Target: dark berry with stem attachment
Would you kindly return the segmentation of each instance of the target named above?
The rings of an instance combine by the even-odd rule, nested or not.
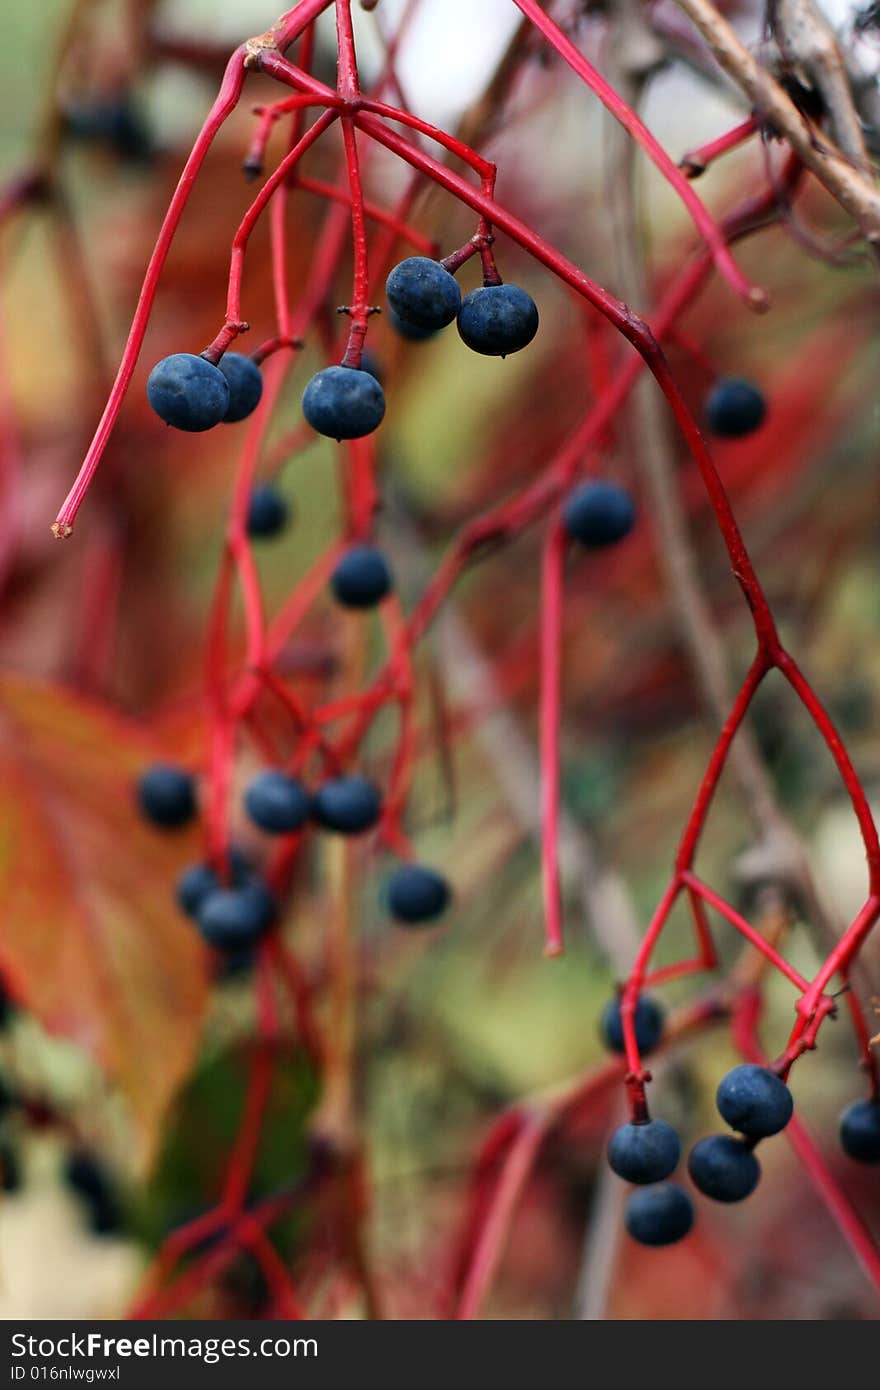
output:
[[[854,1102],[844,1110],[840,1120],[840,1140],[843,1150],[850,1158],[867,1163],[880,1163],[880,1100],[862,1100]]]
[[[731,1203],[743,1200],[753,1192],[760,1178],[760,1165],[752,1150],[740,1139],[725,1134],[709,1136],[698,1142],[689,1156],[688,1169],[695,1186],[705,1195],[718,1201]]]
[[[365,544],[350,547],[339,559],[331,577],[331,588],[336,599],[344,606],[357,609],[365,609],[373,607],[386,597],[393,587],[393,578],[387,561],[383,553],[377,548]]]
[[[416,256],[404,260],[392,269],[386,283],[386,294],[392,310],[403,323],[430,332],[438,331],[451,323],[457,316],[461,303],[461,292],[455,277],[438,262],[427,257]]]
[[[403,319],[389,308],[388,320],[395,332],[401,337],[409,341],[418,342],[433,338],[438,330],[427,328],[422,328]]]
[[[643,996],[638,999],[634,1016],[635,1031],[637,1044],[640,1053],[646,1055],[656,1048],[662,1036],[664,1024],[664,1014],[659,1004],[649,996]],[[601,1018],[600,1028],[606,1047],[619,1054],[625,1053],[625,1045],[620,1000],[615,998],[607,1004]]]
[[[151,371],[147,384],[147,396],[152,409],[167,424],[186,432],[202,432],[210,429],[223,420],[229,407],[230,395],[228,383],[220,369],[200,356],[179,352],[162,360]]]
[[[629,1182],[642,1185],[660,1182],[674,1171],[680,1159],[680,1142],[676,1131],[663,1120],[653,1119],[642,1122],[623,1124],[611,1137],[608,1147],[608,1158],[610,1166],[617,1175]]]
[[[625,1225],[628,1232],[639,1243],[650,1246],[664,1246],[675,1243],[684,1238],[690,1232],[694,1219],[694,1206],[688,1194],[680,1187],[671,1183],[661,1183],[640,1189],[631,1195],[626,1206]]]
[[[224,423],[234,423],[245,419],[255,410],[261,399],[263,390],[263,378],[259,367],[249,356],[233,352],[227,352],[218,363],[218,368],[226,380],[229,390],[229,403],[223,418]]]
[[[251,781],[245,792],[245,807],[250,818],[258,827],[270,833],[291,833],[301,828],[308,819],[311,808],[311,798],[307,789],[300,780],[277,769],[270,769],[259,774]]]
[[[731,377],[722,377],[715,383],[706,400],[705,414],[708,427],[712,433],[724,438],[738,438],[748,435],[759,428],[766,416],[766,402],[758,388],[748,380]]]
[[[376,785],[364,776],[354,774],[327,779],[314,794],[312,809],[313,819],[324,828],[341,834],[354,834],[363,832],[375,826],[381,816],[381,795]]]
[[[364,437],[374,431],[385,416],[385,400],[381,385],[368,371],[343,366],[330,366],[317,373],[306,386],[302,400],[303,412],[308,423],[320,434],[339,440]]]
[[[407,924],[418,924],[434,920],[444,912],[450,901],[450,888],[445,878],[430,867],[417,864],[405,864],[398,868],[390,878],[387,888],[387,900],[390,913],[397,921]]]
[[[285,527],[289,519],[289,505],[277,488],[270,484],[261,484],[253,489],[249,500],[247,519],[247,532],[250,537],[256,539],[269,539],[278,535]]]
[[[208,894],[199,905],[197,919],[199,930],[207,943],[218,949],[238,951],[256,943],[271,925],[277,910],[275,899],[267,885],[258,879],[252,879],[239,887],[219,888]]]
[[[563,507],[563,523],[565,531],[570,539],[588,548],[602,548],[616,544],[625,538],[632,530],[636,520],[635,504],[629,492],[617,484],[598,480],[585,483],[570,493]]]
[[[458,316],[458,330],[462,339],[469,348],[483,355],[504,356],[521,350],[531,342],[538,330],[539,318],[537,307],[529,294],[518,286],[502,284],[478,288],[464,298]]]
[[[138,784],[138,801],[143,815],[155,825],[164,829],[176,829],[190,822],[196,813],[195,785],[192,777],[175,765],[155,764],[143,773]]]
[[[769,1068],[749,1063],[734,1067],[723,1079],[718,1088],[716,1100],[719,1113],[733,1129],[751,1138],[764,1138],[781,1131],[787,1124],[793,1112],[793,1098],[787,1085]]]
[[[214,866],[206,861],[189,866],[179,875],[176,887],[176,898],[179,906],[186,915],[195,918],[202,902],[210,893],[224,885]],[[228,875],[231,886],[242,886],[253,873],[252,865],[238,848],[231,847],[228,854]]]

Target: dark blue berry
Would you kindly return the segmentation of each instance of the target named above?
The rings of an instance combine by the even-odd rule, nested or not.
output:
[[[659,1004],[648,995],[638,998],[634,1018],[636,1039],[639,1051],[643,1055],[650,1053],[658,1044],[662,1036],[664,1024],[664,1014]],[[620,1000],[615,998],[607,1003],[601,1019],[600,1027],[603,1038],[608,1048],[616,1053],[624,1054],[625,1048]]]
[[[317,823],[326,829],[345,834],[359,833],[374,827],[381,816],[381,798],[378,788],[368,779],[358,774],[329,779],[319,787],[313,799],[312,814]]]
[[[348,549],[339,559],[331,577],[331,587],[336,600],[346,607],[364,609],[376,606],[393,588],[393,578],[385,556],[379,549],[368,545],[355,545]]]
[[[140,112],[128,96],[124,96],[70,107],[64,113],[65,129],[73,136],[84,140],[106,142],[122,160],[139,163],[149,160],[153,152],[152,136]]]
[[[536,334],[539,324],[538,310],[530,295],[517,286],[503,284],[478,288],[464,298],[458,316],[458,331],[465,344],[473,350],[484,355],[505,356],[520,350],[529,344]]]
[[[195,785],[192,777],[175,766],[155,764],[141,776],[138,786],[138,799],[141,810],[145,817],[161,828],[172,829],[180,827],[192,820],[196,811]]]
[[[262,484],[253,489],[249,501],[247,520],[247,530],[250,537],[264,539],[272,538],[283,530],[289,520],[289,506],[282,494],[271,484]]]
[[[154,367],[147,381],[147,394],[150,405],[158,416],[167,424],[188,432],[200,432],[210,429],[223,419],[229,406],[230,393],[226,379],[220,369],[199,356],[185,353],[179,353],[165,358]]]
[[[628,1182],[639,1184],[648,1184],[660,1182],[674,1171],[680,1158],[680,1142],[676,1131],[664,1120],[654,1119],[645,1122],[624,1124],[614,1132],[608,1146],[608,1160],[613,1171]]]
[[[740,1139],[723,1134],[710,1136],[698,1142],[689,1156],[688,1169],[695,1186],[705,1195],[719,1201],[730,1203],[742,1200],[750,1195],[758,1183],[761,1172],[760,1165],[754,1154]]]
[[[369,372],[342,366],[331,366],[317,373],[309,382],[303,395],[302,406],[306,421],[319,433],[338,440],[359,438],[369,434],[377,428],[385,415],[385,401],[382,387]]]
[[[391,308],[402,322],[430,332],[444,328],[456,318],[461,304],[460,288],[453,275],[438,262],[426,257],[410,257],[393,268],[386,281],[386,293]]]
[[[880,1163],[880,1100],[863,1100],[854,1102],[844,1110],[840,1120],[840,1141],[844,1151],[849,1157],[861,1162],[872,1163]]]
[[[716,1098],[718,1110],[727,1123],[734,1129],[751,1138],[762,1138],[775,1134],[785,1127],[793,1113],[793,1098],[786,1084],[768,1068],[753,1064],[742,1064],[729,1071],[719,1085]]]
[[[229,390],[229,403],[222,420],[227,423],[234,423],[243,420],[255,410],[261,399],[263,390],[263,378],[259,367],[249,356],[233,352],[228,352],[219,360],[218,367],[226,380]]]
[[[586,547],[597,548],[613,545],[625,538],[633,528],[636,518],[635,506],[631,495],[622,487],[606,481],[590,481],[576,488],[566,499],[563,509],[563,524],[569,538]]]
[[[387,896],[389,911],[394,918],[403,923],[420,923],[433,920],[443,913],[450,901],[450,888],[444,877],[429,867],[417,864],[405,864],[398,868],[390,878],[387,888]]]
[[[178,879],[176,889],[177,902],[184,913],[191,917],[196,917],[201,904],[208,894],[224,885],[211,863],[196,863],[184,870]],[[251,866],[241,851],[234,847],[229,850],[228,865],[231,886],[242,886],[252,874]]]
[[[633,1193],[628,1200],[625,1215],[625,1223],[628,1233],[639,1243],[650,1246],[663,1246],[675,1243],[687,1235],[693,1225],[694,1217],[693,1203],[687,1193],[675,1184],[661,1183],[656,1185],[645,1187]]]
[[[410,323],[400,318],[393,310],[389,308],[388,319],[395,332],[401,337],[409,341],[419,342],[433,338],[437,330],[426,328],[422,328],[415,324]]]
[[[219,949],[236,951],[254,944],[270,926],[276,914],[277,906],[270,889],[259,880],[253,879],[240,886],[216,889],[205,897],[198,908],[197,921],[202,935],[209,944]]]
[[[312,802],[309,793],[301,781],[279,770],[273,769],[258,774],[250,783],[245,792],[245,807],[252,821],[262,829],[270,833],[289,833],[300,829],[309,817]]]
[[[766,402],[761,392],[748,380],[730,377],[718,380],[707,397],[705,411],[708,428],[716,435],[729,438],[738,438],[756,431],[764,420],[766,413]]]

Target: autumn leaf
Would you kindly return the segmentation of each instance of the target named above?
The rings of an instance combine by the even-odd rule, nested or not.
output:
[[[167,1107],[189,1072],[198,1042],[207,993],[205,948],[173,904],[173,881],[188,839],[160,834],[142,823],[135,809],[133,786],[138,773],[157,755],[143,731],[105,706],[63,689],[4,674],[0,681],[0,892],[4,909],[0,929],[0,966],[16,996],[51,1032],[62,1035],[89,1051],[124,1094],[135,1121],[141,1157],[146,1161],[154,1150]]]

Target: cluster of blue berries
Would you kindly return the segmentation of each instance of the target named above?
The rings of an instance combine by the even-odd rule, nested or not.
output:
[[[688,1158],[688,1171],[695,1188],[704,1195],[722,1203],[735,1203],[748,1197],[759,1183],[761,1168],[754,1151],[758,1142],[782,1131],[793,1115],[793,1100],[789,1088],[772,1069],[748,1062],[734,1067],[722,1080],[715,1095],[718,1112],[735,1133],[711,1135],[697,1142]],[[608,1162],[616,1174],[639,1188],[628,1200],[625,1220],[628,1233],[643,1245],[660,1246],[675,1243],[689,1233],[694,1221],[693,1201],[682,1187],[666,1181],[678,1166],[682,1148],[676,1130],[661,1118],[626,1123],[614,1132],[608,1146]],[[853,1102],[843,1113],[840,1124],[840,1143],[847,1156],[863,1162],[880,1163],[880,1099]],[[633,1021],[639,1053],[649,1055],[663,1038],[664,1012],[654,1000],[644,995],[637,1002]],[[612,1000],[602,1014],[601,1031],[606,1045],[617,1054],[625,1051],[620,1001]]]
[[[349,836],[367,832],[378,824],[383,810],[380,790],[366,776],[351,774],[328,777],[312,793],[300,779],[279,769],[268,769],[254,776],[244,791],[244,808],[253,825],[268,835],[289,835],[303,830],[311,823],[326,831]],[[184,871],[177,882],[176,898],[181,911],[194,920],[204,940],[216,949],[235,956],[251,951],[276,920],[279,905],[271,889],[241,850],[231,847],[224,880],[211,863],[196,863]],[[195,783],[190,775],[176,767],[158,763],[145,771],[138,784],[138,799],[143,816],[161,829],[172,830],[190,823],[196,815]],[[386,888],[389,912],[399,923],[426,923],[439,917],[449,904],[450,894],[446,879],[425,865],[405,864],[393,873]]]
[[[205,432],[220,423],[235,423],[247,418],[254,410],[262,397],[263,383],[261,370],[251,358],[228,351],[215,366],[203,356],[186,353],[176,353],[161,360],[151,371],[147,384],[148,401],[155,412],[166,424],[187,432]]]

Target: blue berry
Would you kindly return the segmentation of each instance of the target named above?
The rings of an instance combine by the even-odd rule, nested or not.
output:
[[[270,833],[289,833],[300,829],[308,819],[311,807],[311,797],[301,781],[279,770],[267,770],[257,775],[250,783],[245,792],[245,807],[252,821],[262,829]]]
[[[268,539],[278,535],[285,527],[289,518],[289,508],[284,496],[271,484],[263,484],[253,488],[249,501],[247,520],[247,533],[252,538]]]
[[[196,917],[201,903],[212,892],[224,885],[211,863],[204,862],[195,864],[183,871],[177,880],[176,891],[177,902],[183,912],[190,917]],[[242,852],[234,847],[229,850],[228,864],[231,886],[242,886],[252,874],[252,868]]]
[[[757,1185],[761,1172],[760,1165],[754,1154],[741,1140],[729,1135],[722,1134],[710,1136],[698,1142],[689,1156],[688,1169],[695,1186],[705,1195],[719,1201],[729,1203],[740,1201],[749,1196]]]
[[[627,1123],[616,1130],[608,1144],[608,1160],[613,1171],[628,1182],[639,1184],[650,1184],[660,1182],[674,1171],[680,1158],[680,1142],[676,1131],[664,1120],[654,1119],[639,1123]]]
[[[362,609],[376,606],[393,588],[393,578],[385,556],[379,549],[368,545],[355,545],[348,549],[339,559],[331,577],[331,588],[338,602],[347,607]]]
[[[175,766],[156,764],[149,768],[141,777],[138,784],[138,800],[143,815],[157,826],[166,829],[179,828],[192,820],[196,811],[195,787],[192,777]]]
[[[664,1014],[659,1004],[648,995],[638,999],[634,1016],[636,1039],[640,1054],[646,1055],[656,1048],[662,1036],[664,1024]],[[620,1000],[615,998],[606,1005],[600,1024],[601,1033],[608,1049],[623,1055],[625,1048]]]
[[[217,888],[204,898],[198,908],[197,921],[202,935],[209,944],[219,949],[238,951],[255,943],[270,926],[276,914],[277,906],[270,889],[261,880],[253,879],[239,887]]]
[[[728,438],[743,437],[757,430],[764,420],[766,413],[766,402],[761,392],[750,381],[739,378],[727,377],[718,380],[707,397],[705,411],[708,428],[716,435]]]
[[[716,1101],[719,1112],[732,1128],[751,1138],[764,1138],[779,1132],[786,1126],[793,1112],[793,1098],[786,1084],[768,1068],[753,1064],[742,1064],[729,1071],[718,1086]]]
[[[313,799],[312,814],[317,823],[326,829],[345,834],[359,833],[374,827],[381,816],[381,798],[378,788],[368,779],[359,775],[332,777],[318,788]]]
[[[227,382],[229,393],[229,403],[223,418],[224,423],[233,423],[243,420],[255,410],[261,399],[263,390],[263,378],[259,367],[249,356],[229,351],[219,360],[218,367]]]
[[[433,338],[437,330],[419,327],[418,325],[408,322],[395,313],[393,309],[389,309],[388,320],[396,333],[401,337],[409,341],[419,342]]]
[[[861,1162],[872,1163],[880,1163],[880,1100],[863,1100],[854,1102],[844,1110],[840,1120],[840,1141],[844,1151],[849,1157]]]
[[[368,435],[378,427],[385,415],[385,401],[382,388],[376,379],[367,371],[341,366],[330,366],[317,373],[309,382],[303,395],[302,406],[306,421],[319,433],[338,440],[359,438]]]
[[[503,284],[478,288],[464,298],[458,316],[458,331],[465,344],[473,350],[484,355],[505,356],[520,350],[529,344],[536,334],[539,324],[538,310],[530,295],[517,286]]]
[[[461,304],[460,288],[453,275],[438,262],[426,257],[417,256],[406,259],[393,268],[386,281],[386,293],[391,308],[402,322],[430,332],[444,328],[456,318]]]
[[[625,1214],[625,1223],[628,1233],[639,1243],[650,1246],[663,1246],[675,1243],[685,1237],[691,1229],[694,1219],[693,1203],[687,1193],[677,1185],[669,1183],[661,1183],[640,1189],[632,1194],[628,1201]]]
[[[631,495],[623,488],[613,483],[602,481],[591,481],[580,486],[570,493],[563,507],[563,524],[569,538],[586,547],[599,548],[616,544],[627,536],[633,528],[636,518],[635,506]]]
[[[443,876],[429,867],[416,864],[405,864],[398,868],[390,878],[387,889],[388,908],[392,916],[400,922],[415,924],[433,920],[442,914],[448,905],[450,898],[449,885]]]
[[[230,392],[226,379],[220,369],[199,356],[179,352],[162,360],[151,371],[147,384],[148,400],[155,413],[167,424],[188,432],[201,432],[212,428],[224,418],[230,403]]]

